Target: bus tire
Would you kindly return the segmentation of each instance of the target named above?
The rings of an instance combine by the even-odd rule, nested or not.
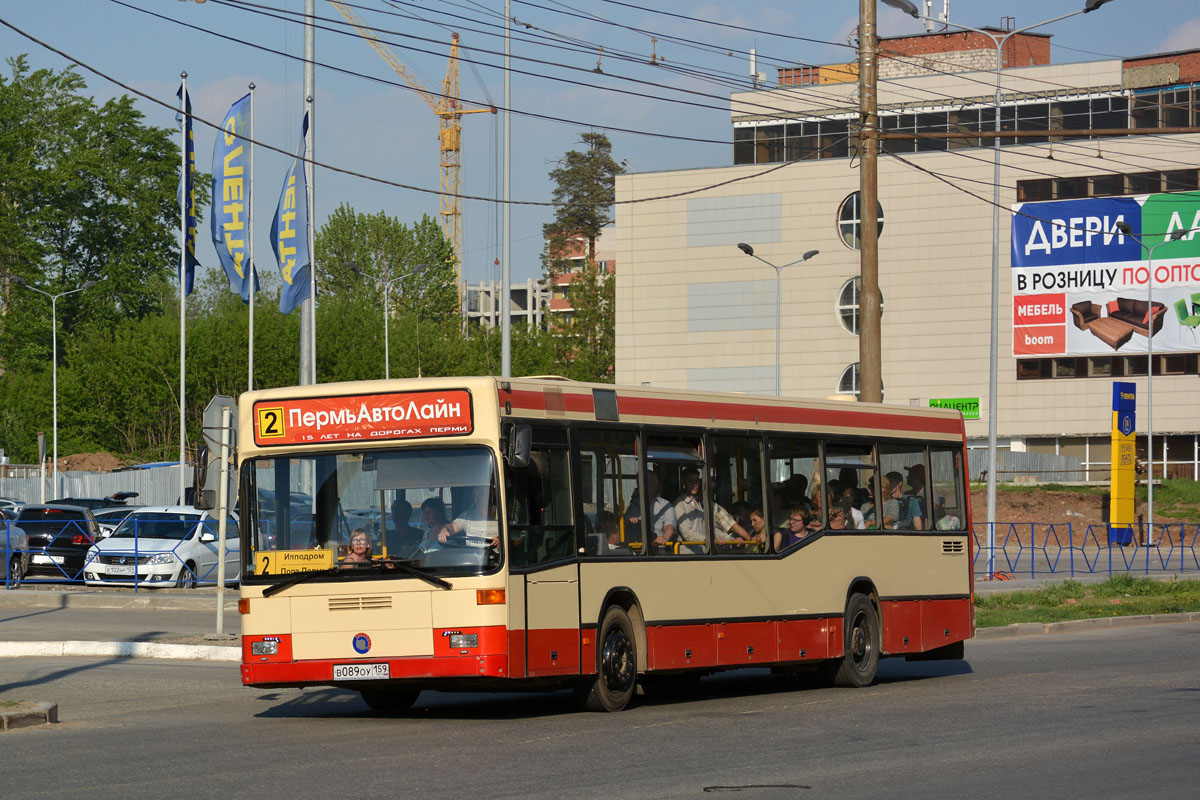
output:
[[[390,688],[385,689],[360,689],[360,694],[363,700],[374,712],[387,715],[400,714],[410,709],[415,703],[420,693],[419,689]]]
[[[870,685],[876,678],[880,649],[880,622],[877,610],[869,597],[859,592],[850,596],[845,612],[844,633],[844,651],[841,657],[825,664],[823,670],[827,681],[834,686],[856,688]]]
[[[612,712],[621,711],[628,705],[636,689],[637,677],[636,639],[633,625],[626,611],[619,606],[612,606],[607,609],[600,626],[597,642],[597,672],[577,688],[576,696],[582,710]]]

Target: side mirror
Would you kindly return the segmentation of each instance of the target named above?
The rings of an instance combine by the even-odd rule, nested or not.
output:
[[[529,425],[523,424],[515,424],[510,428],[505,454],[505,458],[511,467],[518,469],[526,467],[530,464],[531,439],[531,429]]]
[[[209,543],[214,542],[218,539],[216,535],[208,531],[205,531],[200,534],[199,539],[199,543]]]
[[[200,510],[208,510],[214,508],[216,504],[216,491],[206,489],[210,459],[210,452],[206,443],[202,441],[197,446],[196,463],[194,473],[192,506]]]

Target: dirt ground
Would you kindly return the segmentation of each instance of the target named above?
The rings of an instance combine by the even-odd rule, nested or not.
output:
[[[1027,491],[997,491],[997,522],[1024,524],[1026,529],[1017,531],[1022,541],[1028,542],[1027,532],[1029,523],[1035,523],[1035,539],[1040,542],[1051,524],[1056,531],[1065,546],[1069,523],[1071,536],[1077,541],[1086,534],[1089,525],[1103,526],[1108,515],[1104,495],[1078,492],[1031,489]],[[971,493],[972,515],[977,524],[987,519],[986,489],[973,489]],[[1156,502],[1155,517],[1156,526],[1173,524],[1177,527],[1168,534],[1172,541],[1178,542],[1178,524],[1185,521],[1164,514]],[[1146,508],[1145,502],[1138,502],[1136,508],[1137,519],[1144,519]],[[1195,526],[1189,522],[1186,537],[1189,542],[1194,534]],[[1093,534],[1106,542],[1102,529],[1094,529]],[[996,535],[1008,535],[1007,527],[1003,534],[998,530]]]
[[[123,462],[115,456],[106,452],[87,453],[64,456],[58,459],[58,470],[63,471],[73,470],[106,472],[114,470],[124,466]]]

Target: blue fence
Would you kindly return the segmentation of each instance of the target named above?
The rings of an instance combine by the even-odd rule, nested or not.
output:
[[[974,526],[974,570],[977,576],[988,576],[990,555],[992,563],[991,572],[1004,577],[1036,578],[1040,575],[1074,576],[1078,574],[1177,573],[1200,571],[1196,548],[1200,532],[1200,525],[1176,524],[1138,524],[1112,527],[1102,524],[1085,525],[1028,523],[981,523]],[[995,549],[989,551],[989,532]]]
[[[156,587],[190,588],[200,585],[215,585],[218,578],[219,549],[218,520],[182,518],[178,515],[162,516],[140,515],[130,519],[112,537],[102,538],[86,522],[37,520],[32,534],[15,522],[0,522],[0,549],[5,567],[4,588],[12,589],[23,583],[84,583],[91,586]],[[227,583],[236,582],[240,573],[240,545],[236,520],[231,518],[227,525],[225,554]]]

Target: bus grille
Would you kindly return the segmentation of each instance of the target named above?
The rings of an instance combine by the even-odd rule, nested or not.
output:
[[[943,554],[954,555],[963,553],[965,545],[962,541],[956,540],[943,540],[942,545]]]
[[[389,596],[365,596],[363,597],[331,597],[328,601],[328,607],[330,611],[384,610],[391,609],[393,599]]]

